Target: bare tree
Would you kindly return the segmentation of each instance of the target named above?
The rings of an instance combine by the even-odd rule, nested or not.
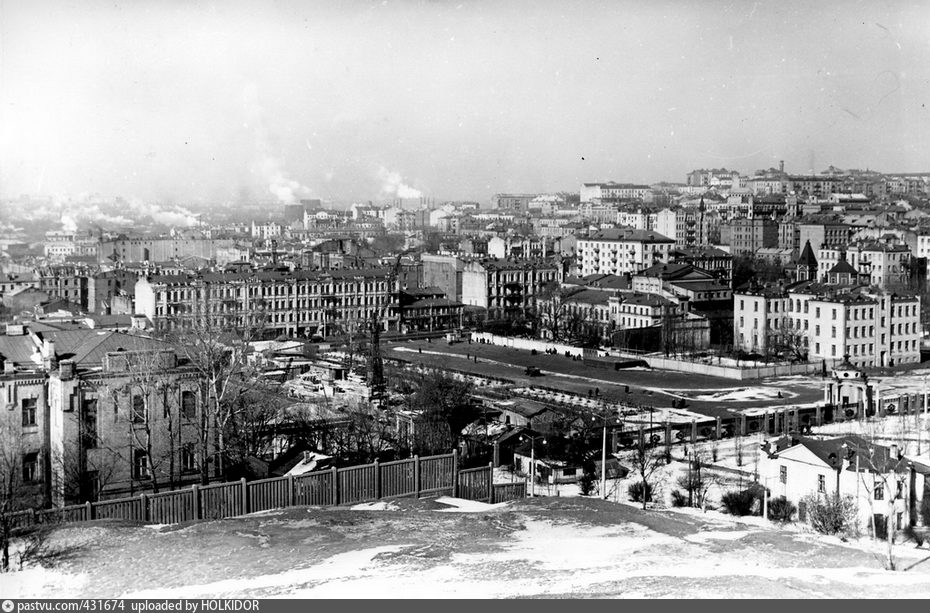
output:
[[[250,379],[248,356],[251,352],[250,343],[260,338],[265,318],[264,310],[260,308],[248,316],[214,317],[195,320],[188,325],[175,327],[169,337],[199,374],[201,381],[201,406],[199,430],[199,460],[202,485],[209,482],[211,464],[215,478],[224,478],[226,474],[226,434],[231,421],[242,408],[242,404],[237,402],[236,397],[241,391],[238,381]]]
[[[876,523],[876,510],[884,506],[886,548],[885,565],[888,570],[895,570],[894,544],[896,512],[896,501],[902,497],[904,489],[904,481],[899,476],[897,470],[900,460],[894,453],[896,449],[902,449],[903,430],[895,445],[889,448],[876,442],[883,437],[887,422],[881,419],[871,419],[865,424],[864,448],[853,448],[857,474],[861,485],[867,496],[870,510],[870,520],[873,537],[877,538],[880,532]]]
[[[785,316],[778,322],[778,327],[773,330],[769,329],[767,336],[766,351],[767,357],[772,355],[784,357],[797,361],[807,361],[809,342],[808,332],[794,325],[794,321],[789,317]]]
[[[558,341],[564,339],[563,323],[569,308],[569,303],[568,299],[572,291],[562,287],[556,282],[552,282],[543,288],[537,300],[537,306],[536,313],[539,331],[547,333],[548,338],[554,341]]]
[[[664,457],[659,448],[644,436],[637,436],[637,441],[630,459],[642,485],[642,509],[647,509],[647,503],[651,498],[651,493],[655,491],[659,481],[655,477],[657,472],[665,463]]]

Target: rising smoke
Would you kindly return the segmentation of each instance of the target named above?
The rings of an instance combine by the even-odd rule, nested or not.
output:
[[[390,171],[382,165],[377,174],[378,178],[381,183],[381,198],[387,198],[414,199],[423,197],[423,192],[404,183],[402,175],[395,171]]]

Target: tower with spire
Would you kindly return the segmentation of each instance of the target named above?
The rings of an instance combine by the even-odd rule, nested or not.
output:
[[[809,240],[807,240],[796,262],[794,271],[796,281],[800,281],[809,280],[813,281],[817,279],[817,274],[818,264]]]

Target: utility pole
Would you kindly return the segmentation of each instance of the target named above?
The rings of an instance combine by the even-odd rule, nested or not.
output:
[[[602,453],[601,457],[602,461],[601,492],[603,498],[607,500],[607,492],[606,479],[607,471],[606,460],[607,438],[607,417],[605,413],[604,419],[602,439]]]

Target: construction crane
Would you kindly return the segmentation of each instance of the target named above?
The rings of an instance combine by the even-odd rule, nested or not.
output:
[[[398,254],[387,276],[387,289],[384,303],[380,309],[373,310],[371,314],[370,330],[371,336],[369,347],[369,359],[367,373],[367,382],[371,391],[371,399],[380,407],[384,397],[385,387],[383,364],[380,343],[380,334],[383,323],[388,317],[388,313],[391,303],[391,298],[394,291],[402,258],[413,250],[407,249]]]

